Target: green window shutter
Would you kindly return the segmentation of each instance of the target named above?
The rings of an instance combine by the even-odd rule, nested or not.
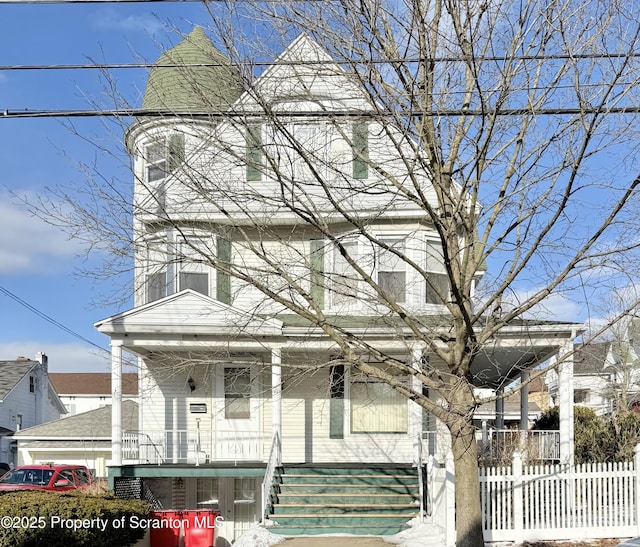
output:
[[[169,136],[168,141],[168,162],[169,172],[173,172],[185,162],[185,147],[184,134],[178,133],[174,133]]]
[[[310,293],[313,300],[320,308],[324,308],[324,246],[324,240],[310,240],[310,264],[311,268],[310,279]]]
[[[216,276],[216,298],[221,302],[227,304],[231,304],[231,278],[228,273],[217,269]],[[217,260],[226,264],[231,264],[231,242],[223,237],[218,237],[216,242],[217,252]]]
[[[353,128],[352,141],[352,146],[353,158],[352,162],[353,176],[356,179],[364,179],[368,178],[368,164],[369,158],[368,135],[368,124],[365,122],[354,122]]]
[[[259,125],[249,125],[246,129],[246,181],[262,181],[262,173],[261,169],[262,163],[262,127]]]
[[[329,405],[330,415],[330,439],[340,439],[344,438],[344,400],[345,388],[344,365],[334,365],[330,367],[330,401]]]

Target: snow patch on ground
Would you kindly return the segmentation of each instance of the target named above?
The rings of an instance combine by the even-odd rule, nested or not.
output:
[[[268,530],[260,526],[253,526],[242,535],[239,539],[234,542],[234,547],[267,547],[281,543],[286,539],[285,536],[280,535],[269,532]]]
[[[387,536],[383,538],[385,542],[397,545],[400,547],[445,547],[443,535],[439,529],[432,524],[427,524],[416,518],[408,522],[410,528],[392,536]]]
[[[408,522],[410,528],[392,536],[383,536],[382,539],[387,543],[396,545],[399,547],[445,547],[443,536],[440,530],[432,524],[425,524],[418,519],[414,519]],[[284,536],[272,533],[261,526],[254,526],[248,530],[234,543],[234,547],[267,547],[281,543],[290,536]],[[335,535],[332,534],[331,537],[343,537],[347,538],[352,536],[339,534]]]

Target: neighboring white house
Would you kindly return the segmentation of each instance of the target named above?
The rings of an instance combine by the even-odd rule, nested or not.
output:
[[[48,360],[46,355],[39,352],[34,360],[24,357],[19,357],[14,360],[0,361],[0,461],[12,464],[17,463],[17,453],[15,440],[10,436],[20,430],[57,419],[67,411],[58,396],[48,377]]]
[[[370,294],[349,275],[352,267],[321,231],[307,229],[293,211],[274,202],[287,183],[272,176],[257,144],[269,147],[272,156],[288,162],[296,178],[309,177],[310,165],[292,154],[249,93],[244,93],[239,71],[215,48],[201,29],[195,29],[185,40],[164,54],[150,73],[142,108],[176,113],[138,118],[127,131],[126,144],[135,161],[134,228],[135,239],[135,308],[95,324],[99,331],[110,336],[113,368],[113,464],[108,473],[117,490],[129,481],[150,481],[167,508],[188,509],[215,507],[223,513],[224,525],[215,531],[220,545],[226,545],[267,513],[278,512],[279,529],[291,533],[335,532],[388,533],[417,514],[426,498],[418,499],[422,455],[432,454],[443,462],[450,446],[445,428],[389,386],[337,364],[303,374],[281,363],[310,364],[330,361],[340,350],[319,330],[292,313],[286,313],[249,284],[203,261],[200,251],[213,253],[221,263],[232,264],[238,274],[262,275],[252,244],[268,248],[275,264],[283,266],[282,275],[270,277],[274,293],[287,288],[283,275],[302,285],[336,325],[411,363],[427,363],[424,348],[412,345],[410,332],[380,313]],[[349,191],[331,178],[338,204],[363,218],[389,249],[373,248],[361,237],[352,237],[343,220],[333,221],[332,206],[309,184],[309,194],[293,198],[317,200],[333,233],[342,229],[341,242],[401,304],[427,324],[441,324],[448,281],[442,265],[439,238],[420,208],[391,194],[384,178],[362,159],[386,163],[398,178],[408,167],[394,155],[380,123],[353,115],[326,122],[332,110],[368,111],[371,107],[328,55],[306,36],[300,36],[255,80],[270,108],[282,114],[286,129],[307,143],[310,156],[330,160],[341,171],[333,174],[352,183]],[[498,390],[518,379],[522,368],[532,367],[572,345],[577,325],[515,321],[496,335],[494,346],[481,353],[473,364],[479,387]],[[316,500],[309,508],[311,492],[284,504],[284,494],[268,495],[274,469],[284,481],[307,474],[310,481],[355,480],[349,502],[360,514],[344,513],[318,523],[308,514],[336,510]],[[122,421],[122,351],[139,357],[139,431],[129,431]],[[395,515],[380,515],[397,509],[378,504],[389,498],[377,493],[386,479],[395,489],[408,482]],[[432,274],[427,284],[388,249],[406,252]],[[255,110],[249,127],[216,118],[216,112]],[[434,498],[429,517],[435,525],[444,522],[446,509]],[[216,178],[215,203],[194,191]],[[562,430],[564,457],[570,458],[571,432],[568,420]],[[426,199],[433,199],[433,191],[426,173],[420,174]],[[270,226],[270,239],[260,239],[260,223]],[[570,360],[563,379],[570,394]],[[494,415],[504,422],[504,407],[497,406]],[[528,423],[527,398],[519,405]],[[212,113],[211,119],[193,114],[204,110]],[[445,338],[449,323],[437,331]]]
[[[111,373],[85,373],[71,372],[69,373],[49,373],[49,378],[70,415],[79,414],[102,407],[111,405],[112,390],[111,385]],[[122,378],[122,395],[124,400],[137,400],[138,390],[137,373],[123,373]]]
[[[87,466],[96,478],[107,478],[107,466],[111,465],[112,456],[111,425],[112,412],[111,404],[82,413],[65,416],[58,420],[27,428],[15,434],[13,438],[17,441],[18,457],[18,465],[40,464],[50,462],[83,465]],[[122,426],[129,430],[138,430],[138,404],[130,399],[122,402]]]
[[[574,404],[591,408],[598,415],[609,414],[614,410],[616,399],[620,397],[622,390],[626,391],[627,403],[629,407],[636,406],[640,400],[640,371],[633,348],[629,348],[630,353],[625,362],[616,350],[616,342],[607,341],[575,346],[574,359]],[[546,381],[549,387],[549,393],[552,405],[558,404],[559,389],[557,372],[552,369],[547,374]]]

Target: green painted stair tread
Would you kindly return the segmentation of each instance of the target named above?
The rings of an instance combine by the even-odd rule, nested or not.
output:
[[[404,530],[409,529],[407,525],[399,526],[366,526],[360,527],[356,526],[352,527],[344,526],[326,526],[322,527],[314,526],[283,526],[278,525],[267,528],[274,533],[281,535],[292,535],[290,536],[305,535],[338,534],[365,535],[393,535]]]

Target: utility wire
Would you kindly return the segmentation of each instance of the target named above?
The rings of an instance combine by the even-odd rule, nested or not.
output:
[[[407,63],[405,64],[466,62],[468,60],[461,56],[444,56],[432,58],[422,57],[409,58],[411,57],[358,60],[311,60],[289,61],[282,60],[266,61],[233,61],[232,66],[267,67],[278,65],[315,66],[332,65],[348,65],[352,66]],[[0,71],[25,70],[62,70],[95,69],[105,70],[112,69],[177,68],[202,68],[229,67],[229,63],[216,62],[206,63],[161,63],[140,62],[136,63],[112,63],[66,64],[22,65],[0,65]],[[481,56],[473,58],[473,63],[486,62],[576,60],[605,60],[618,59],[623,60],[640,58],[640,53],[628,52],[618,53],[601,53],[569,55],[565,54],[502,56]]]
[[[130,109],[80,110],[6,110],[0,112],[0,119],[41,118],[135,117],[160,118],[175,118],[214,119],[220,120],[264,117],[265,113],[258,111],[187,111],[165,110]],[[475,117],[492,115],[506,117],[522,116],[526,114],[533,115],[620,114],[640,114],[640,106],[633,105],[616,107],[597,107],[540,108],[482,109],[458,109],[425,111],[421,110],[401,110],[391,113],[397,117],[421,116],[426,117]],[[368,118],[383,118],[385,112],[356,110],[341,110],[339,111],[298,111],[266,114],[271,117],[290,118],[347,118],[351,117]]]
[[[73,330],[43,312],[39,310],[4,287],[0,286],[0,292],[1,292],[41,318],[60,329],[69,334],[98,349],[105,352],[110,353],[109,350],[95,343]]]

